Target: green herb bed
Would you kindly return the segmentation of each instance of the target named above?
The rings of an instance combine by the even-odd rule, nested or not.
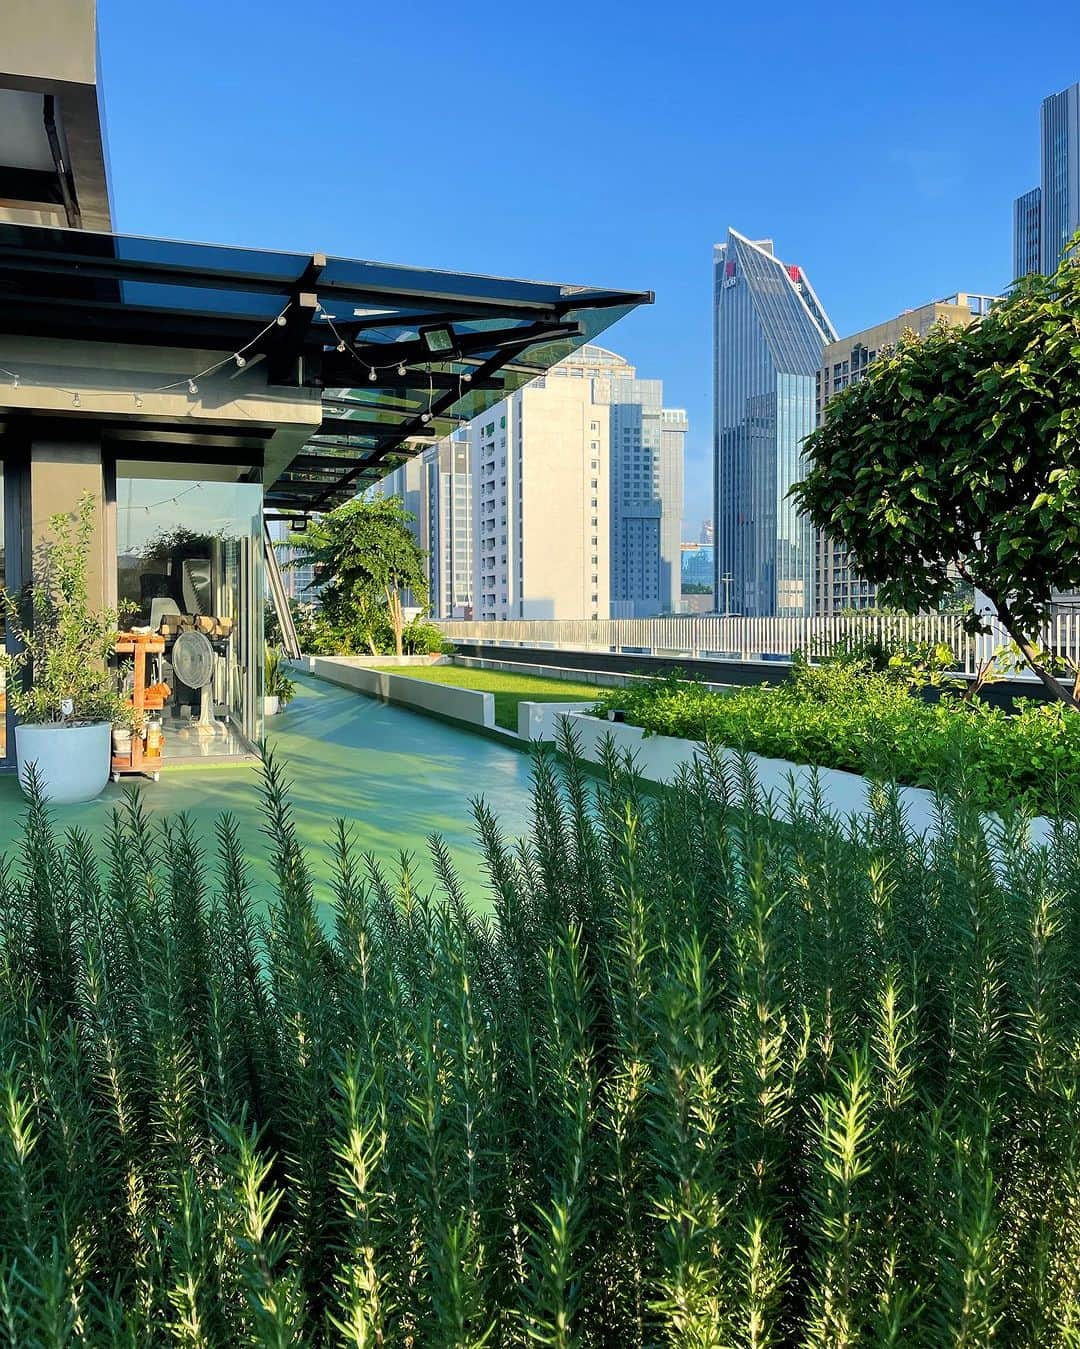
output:
[[[646,797],[614,762],[603,785],[545,754],[538,760],[531,834],[517,846],[482,806],[476,813],[496,917],[478,922],[440,843],[433,844],[438,894],[418,894],[408,858],[395,875],[378,871],[340,830],[330,906],[317,899],[278,765],[265,765],[266,833],[278,890],[264,922],[257,917],[234,823],[221,821],[216,857],[203,856],[185,819],[152,826],[136,801],[114,819],[100,864],[86,835],[57,836],[41,805],[31,807],[20,852],[0,873],[0,1332],[6,1345],[415,1346],[1076,1345],[1080,1256],[1080,853],[1074,828],[1064,827],[1047,853],[1008,832],[991,858],[973,802],[955,803],[935,844],[907,835],[888,792],[856,834],[808,804],[778,825],[714,761],[662,798]]]
[[[383,672],[428,680],[442,684],[494,694],[496,725],[517,731],[518,704],[522,701],[555,702],[594,702],[597,695],[597,686],[532,675],[449,665],[379,667]]]
[[[598,706],[624,708],[629,722],[653,733],[705,741],[790,761],[894,778],[901,783],[936,788],[961,777],[973,798],[984,808],[1005,809],[1019,805],[1043,815],[1073,808],[1080,799],[1080,714],[1059,705],[1026,702],[1015,716],[945,691],[939,702],[928,702],[891,675],[840,663],[832,665],[796,666],[789,681],[775,687],[713,693],[694,682],[667,679],[604,692]]]

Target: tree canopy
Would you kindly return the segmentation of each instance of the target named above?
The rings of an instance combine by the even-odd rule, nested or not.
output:
[[[324,612],[333,625],[357,635],[358,643],[378,655],[387,625],[392,633],[395,653],[402,655],[404,627],[403,592],[411,590],[422,607],[427,591],[423,552],[408,527],[413,518],[398,497],[378,497],[371,500],[356,498],[311,522],[305,532],[291,534],[287,543],[297,551],[286,565],[292,567],[313,566]]]
[[[1038,648],[1037,635],[1055,591],[1080,590],[1080,263],[1078,236],[1054,276],[1026,278],[980,322],[961,327],[937,325],[923,339],[910,334],[870,365],[865,378],[828,402],[822,424],[804,443],[811,470],[792,495],[814,524],[847,547],[856,571],[877,586],[881,603],[914,612],[936,607],[953,591],[957,575],[988,596],[1007,632],[1054,696],[1073,701],[1053,676],[1050,661]],[[980,618],[969,608],[969,623],[977,628]]]

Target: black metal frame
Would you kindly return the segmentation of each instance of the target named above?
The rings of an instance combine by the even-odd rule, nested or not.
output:
[[[323,389],[323,422],[276,482],[266,485],[266,505],[297,516],[329,508],[387,472],[391,461],[409,457],[538,374],[628,309],[653,300],[652,292],[621,292],[434,272],[312,255],[278,254],[31,226],[0,225],[0,332],[224,352],[244,349],[248,360],[264,359],[270,383]],[[443,326],[453,333],[454,350],[434,358],[423,339],[424,330]],[[135,416],[128,427],[147,425]]]

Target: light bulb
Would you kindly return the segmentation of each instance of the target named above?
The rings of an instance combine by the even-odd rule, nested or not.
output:
[[[286,326],[286,319],[284,314],[279,314],[276,319],[276,324],[279,326]]]
[[[375,368],[370,368],[368,377],[370,382],[375,382],[377,379],[377,373]]]
[[[463,382],[468,383],[472,382],[472,377],[471,373],[463,373],[461,377]]]
[[[136,408],[140,408],[143,406],[143,402],[142,397],[135,393],[134,398],[134,403]]]
[[[399,377],[405,377],[407,372],[404,364],[400,364],[397,368],[397,373]]]
[[[238,368],[243,368],[247,363],[246,359],[241,353],[236,353],[234,357],[235,362]]]
[[[77,391],[73,396],[73,406],[77,407],[81,407],[81,401],[80,396]]]
[[[17,389],[20,387],[20,377],[17,373],[13,378],[13,387]]]
[[[336,349],[339,353],[344,353],[346,350],[346,345],[344,341],[339,339]]]
[[[193,395],[198,394],[198,387],[194,379],[189,379],[188,384],[188,392]]]
[[[423,423],[427,423],[431,421],[431,413],[425,412],[421,414],[421,420]]]

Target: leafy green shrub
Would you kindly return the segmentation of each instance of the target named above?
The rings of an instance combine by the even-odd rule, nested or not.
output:
[[[749,770],[733,775],[715,755],[657,799],[611,753],[597,787],[575,761],[537,760],[532,835],[514,848],[482,803],[475,808],[494,904],[489,922],[471,911],[442,843],[431,840],[438,892],[426,895],[407,856],[391,878],[337,829],[332,903],[316,898],[278,763],[265,763],[266,826],[278,888],[268,914],[257,914],[234,823],[223,817],[211,862],[184,817],[154,825],[133,796],[113,818],[100,864],[85,833],[58,837],[40,801],[30,804],[19,863],[0,867],[0,1326],[8,1344],[369,1345],[1075,1345],[1080,1316],[1080,1129],[1075,1106],[1080,1085],[1080,839],[1061,825],[1050,849],[1031,848],[1012,825],[990,846],[962,782],[930,842],[906,832],[893,792],[880,791],[871,820],[843,826],[808,798],[781,824],[764,817]]]
[[[267,697],[278,697],[281,709],[285,708],[295,695],[295,684],[282,663],[282,653],[279,648],[266,644],[265,651],[264,693]]]
[[[125,722],[125,700],[119,695],[117,676],[110,667],[121,613],[117,608],[93,609],[88,594],[87,570],[95,531],[95,504],[89,492],[80,497],[76,514],[58,513],[49,520],[52,537],[35,555],[33,583],[20,597],[0,589],[0,609],[19,645],[15,652],[0,651],[0,671],[7,676],[12,707],[23,723],[83,724],[104,721]],[[25,688],[19,675],[29,669],[31,683]]]
[[[417,616],[403,628],[402,636],[404,653],[410,655],[441,654],[444,643],[443,634],[436,625]]]
[[[700,683],[678,678],[643,682],[602,695],[597,711],[622,707],[628,721],[652,733],[702,740],[779,759],[895,778],[898,782],[935,788],[963,765],[973,797],[983,808],[1001,809],[1020,804],[1039,812],[1055,812],[1060,799],[1080,799],[1080,715],[1063,705],[1023,701],[1014,716],[980,702],[964,702],[946,693],[933,703],[913,695],[909,684],[934,683],[933,677],[894,667],[878,671],[856,658],[811,666],[796,661],[789,680],[776,687],[754,687],[713,694]]]

